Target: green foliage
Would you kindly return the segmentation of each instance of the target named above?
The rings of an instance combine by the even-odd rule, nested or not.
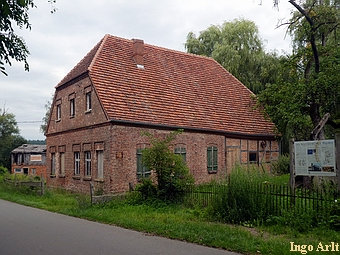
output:
[[[10,173],[9,172],[7,168],[0,165],[0,176]]]
[[[20,29],[31,29],[31,25],[29,21],[29,10],[36,7],[33,0],[1,0],[0,3],[0,72],[7,76],[5,69],[5,64],[11,65],[11,59],[20,62],[24,62],[25,71],[29,71],[29,66],[27,60],[28,55],[30,54],[27,46],[24,39],[14,31],[13,23]],[[48,0],[47,2],[51,4],[51,13],[54,13],[56,10],[55,6],[56,0]]]
[[[279,74],[277,83],[268,85],[258,96],[258,101],[272,121],[276,124],[278,131],[287,141],[291,138],[299,140],[309,140],[311,132],[319,123],[324,114],[330,113],[331,119],[327,122],[333,127],[326,134],[323,130],[316,139],[334,138],[334,128],[339,127],[340,119],[340,54],[339,41],[337,37],[336,29],[339,25],[340,10],[337,6],[335,1],[308,1],[301,7],[294,1],[289,1],[295,6],[297,11],[293,13],[289,24],[288,29],[293,41],[293,54],[282,59],[280,66],[278,66]]]
[[[218,196],[210,208],[212,216],[219,220],[230,223],[243,223],[252,224],[266,219],[271,213],[267,201],[269,197],[258,192],[259,185],[267,180],[269,175],[254,168],[247,170],[240,167],[237,167],[232,170],[225,188],[220,196]]]
[[[141,193],[142,197],[143,200],[152,199],[156,198],[157,196],[157,190],[155,186],[152,182],[152,180],[148,178],[149,179],[143,179],[141,184],[137,185],[135,189],[135,191],[137,191]]]
[[[19,29],[31,29],[31,26],[29,22],[29,16],[28,12],[30,8],[34,8],[35,6],[33,0],[17,1],[11,1],[7,0],[1,1],[0,10],[1,15],[0,24],[0,72],[6,75],[4,64],[12,65],[10,59],[14,59],[20,62],[24,62],[25,70],[28,71],[29,67],[27,59],[29,52],[27,47],[23,38],[16,34],[12,24],[16,24]]]
[[[193,183],[193,178],[188,168],[180,155],[176,155],[173,151],[170,150],[170,144],[182,130],[169,133],[164,139],[158,138],[149,133],[143,134],[150,138],[151,147],[143,149],[142,154],[142,159],[143,163],[146,167],[154,172],[156,176],[157,194],[158,197],[165,200],[173,200],[179,198],[185,190],[187,184]],[[149,184],[145,184],[146,188],[149,193]]]
[[[279,58],[276,52],[266,53],[261,39],[259,33],[258,28],[252,21],[241,19],[236,19],[231,22],[226,22],[219,26],[213,25],[202,31],[198,37],[191,31],[187,36],[187,40],[185,45],[187,52],[200,55],[208,56],[213,58],[251,90],[255,93],[257,93],[264,88],[265,84],[274,82],[277,75],[277,66],[279,62]]]
[[[284,155],[280,155],[277,161],[272,163],[272,172],[279,175],[285,174],[289,174],[290,172],[290,159],[288,154],[282,154]]]
[[[335,200],[334,204],[332,206],[328,223],[329,223],[331,229],[333,229],[337,231],[340,231],[340,204],[338,200]]]
[[[1,143],[0,150],[0,166],[3,166],[10,170],[11,166],[11,160],[10,162],[11,151],[17,147],[27,142],[24,138],[19,135],[19,129],[18,129],[16,120],[14,115],[5,111],[0,109],[0,145]]]

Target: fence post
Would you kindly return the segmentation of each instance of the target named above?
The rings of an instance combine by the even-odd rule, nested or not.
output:
[[[340,131],[336,132],[335,136],[336,152],[335,151],[336,157],[336,163],[337,175],[337,179],[338,193],[340,193]]]
[[[93,203],[94,189],[94,187],[91,181],[90,184],[90,191],[91,201],[91,205]]]
[[[44,193],[44,176],[45,175],[41,174],[41,194],[43,197]]]
[[[295,205],[295,157],[294,142],[294,138],[292,138],[289,143],[290,161],[290,194],[291,198],[290,201],[291,205]]]

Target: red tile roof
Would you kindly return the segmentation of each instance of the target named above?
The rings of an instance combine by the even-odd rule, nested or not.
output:
[[[88,72],[108,117],[111,120],[125,121],[179,127],[211,130],[229,133],[239,133],[247,135],[265,135],[274,136],[274,125],[263,117],[259,110],[254,109],[255,105],[251,97],[253,93],[213,59],[150,45],[144,43],[144,69],[138,68],[133,58],[133,41],[112,36],[107,34],[70,72],[57,86],[57,88],[84,73]]]

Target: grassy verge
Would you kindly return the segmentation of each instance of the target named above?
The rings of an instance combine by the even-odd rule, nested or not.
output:
[[[320,242],[325,245],[331,242],[340,243],[340,233],[327,229],[321,227],[302,233],[285,226],[255,227],[251,228],[208,221],[209,215],[207,210],[200,208],[188,208],[181,205],[171,205],[159,202],[139,204],[131,202],[134,199],[120,200],[114,200],[109,203],[101,205],[90,205],[89,197],[60,190],[47,190],[45,196],[41,197],[36,195],[34,191],[26,189],[20,191],[2,183],[0,179],[0,198],[29,206],[95,221],[118,226],[144,232],[153,235],[157,235],[237,252],[244,254],[307,254],[302,251],[291,252],[291,243],[302,245],[313,245],[314,252],[306,251],[310,254],[320,254],[316,250]],[[339,252],[328,251],[326,254],[339,254]]]

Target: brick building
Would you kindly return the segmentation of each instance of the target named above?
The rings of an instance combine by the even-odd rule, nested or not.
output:
[[[173,144],[174,152],[183,155],[197,183],[225,177],[235,163],[247,164],[252,163],[267,165],[278,157],[279,151],[274,131],[274,125],[263,117],[260,111],[256,110],[251,92],[233,76],[213,59],[145,44],[142,40],[136,39],[129,40],[107,35],[60,81],[56,88],[46,135],[47,139],[47,180],[49,185],[60,186],[73,190],[87,192],[91,183],[104,189],[105,193],[127,191],[130,184],[135,185],[144,176],[149,174],[141,163],[141,149],[149,145],[148,138],[140,134],[145,130],[158,136],[164,136],[170,132],[179,128],[184,129],[184,133],[178,136]]]
[[[15,149],[11,153],[11,173],[14,174],[37,175],[40,176],[43,174],[46,179],[46,145],[23,144]]]

